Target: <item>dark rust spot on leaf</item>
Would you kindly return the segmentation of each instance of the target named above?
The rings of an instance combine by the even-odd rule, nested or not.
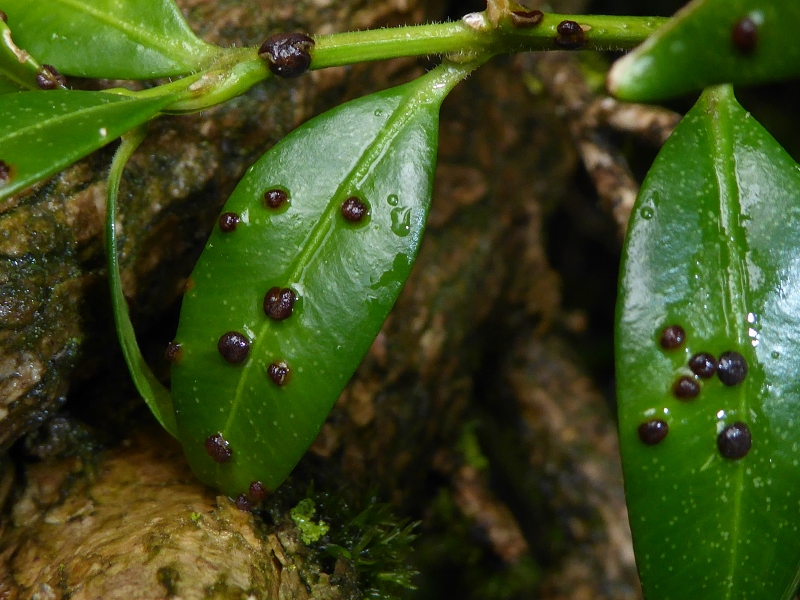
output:
[[[266,315],[273,320],[280,321],[286,319],[292,315],[294,305],[296,298],[293,291],[288,288],[280,288],[276,286],[269,289],[264,298],[263,309]]]
[[[287,363],[283,361],[275,362],[270,364],[267,370],[268,375],[275,384],[282,387],[288,383],[291,371]]]
[[[345,220],[352,223],[357,223],[361,222],[368,212],[366,204],[360,199],[354,196],[345,200],[341,207],[341,213]]]
[[[267,62],[272,73],[282,78],[294,78],[303,74],[309,69],[311,62],[310,51],[316,42],[306,34],[296,33],[279,33],[268,38],[259,49],[259,56]]]
[[[218,351],[226,361],[233,364],[237,364],[243,362],[249,354],[250,348],[250,341],[242,334],[238,332],[232,331],[226,333],[220,337],[218,344]]]
[[[169,343],[165,352],[165,358],[172,363],[178,363],[182,358],[182,346],[178,343],[174,341]]]
[[[516,27],[521,28],[529,28],[538,25],[543,19],[543,12],[538,10],[526,11],[519,10],[517,11],[512,11],[510,15],[512,24]]]
[[[263,483],[259,481],[252,481],[249,487],[249,492],[252,499],[258,502],[266,498],[270,491],[265,487]]]
[[[42,64],[40,69],[36,76],[36,82],[38,87],[43,90],[51,90],[59,88],[64,88],[66,85],[66,78],[58,72],[52,65]]]
[[[735,460],[743,458],[750,450],[752,443],[751,433],[748,426],[744,423],[740,422],[735,422],[721,431],[717,439],[717,444],[721,455],[726,458]]]
[[[750,16],[742,18],[735,23],[731,31],[731,37],[734,47],[743,54],[751,54],[755,51],[758,41],[758,25]]]
[[[688,365],[692,372],[699,377],[705,379],[711,378],[717,370],[717,362],[714,356],[709,353],[702,352],[694,355],[690,358]]]
[[[648,445],[655,445],[662,441],[667,436],[669,428],[667,423],[665,421],[658,419],[654,419],[642,423],[638,428],[638,434],[642,442]]]
[[[10,180],[12,176],[12,167],[5,162],[0,159],[0,185],[4,184]]]
[[[235,502],[237,509],[248,512],[252,510],[253,504],[248,498],[245,494],[239,494],[236,499]]]
[[[7,23],[7,15],[4,11],[0,10],[0,20]]]
[[[660,345],[666,350],[674,350],[682,346],[686,339],[686,334],[683,328],[679,325],[671,325],[663,329],[660,338]]]
[[[231,212],[226,212],[221,214],[218,220],[219,226],[221,231],[225,233],[229,233],[235,231],[240,221],[238,214]]]
[[[748,370],[747,360],[740,354],[734,351],[728,351],[720,355],[717,371],[718,378],[727,386],[734,386],[740,384],[746,377]]]
[[[264,202],[265,206],[271,209],[277,209],[282,207],[288,200],[288,196],[287,192],[279,188],[273,188],[264,193]]]
[[[207,438],[204,444],[205,449],[211,458],[216,462],[221,464],[229,461],[232,456],[232,450],[228,442],[223,437],[221,433],[216,433]]]
[[[675,382],[672,389],[675,396],[680,400],[691,400],[697,397],[700,392],[700,385],[694,378],[687,376],[680,376]]]
[[[557,29],[558,36],[556,37],[555,42],[558,47],[571,50],[580,48],[585,45],[585,37],[583,29],[577,22],[569,20],[564,20],[558,24]]]

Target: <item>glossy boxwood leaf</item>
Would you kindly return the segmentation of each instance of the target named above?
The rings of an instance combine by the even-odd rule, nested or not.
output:
[[[220,49],[197,38],[190,28],[173,0],[48,0],[44,1],[18,0],[4,0],[3,7],[16,41],[34,55],[40,62],[54,65],[64,74],[87,77],[106,78],[138,79],[184,75],[198,70],[212,60]]]
[[[275,490],[313,441],[332,406],[378,332],[411,269],[428,213],[437,144],[438,110],[443,97],[472,67],[446,65],[411,83],[347,103],[306,123],[280,142],[249,170],[228,201],[191,278],[176,337],[181,350],[172,371],[172,389],[180,437],[193,470],[201,479],[233,496],[248,492],[253,481]]]
[[[638,567],[647,600],[754,598],[766,600],[790,599],[797,584],[800,561],[800,360],[800,168],[758,123],[737,104],[729,86],[707,90],[664,145],[644,183],[632,215],[624,252],[618,303],[616,349],[620,436],[628,506]],[[746,362],[746,373],[731,368],[734,351]],[[714,365],[694,356],[705,352],[721,363],[715,373]]]
[[[621,99],[636,101],[654,101],[702,89],[707,86],[720,83],[749,84],[800,76],[800,46],[797,42],[797,32],[800,25],[800,3],[795,0],[695,0],[686,6],[638,48],[615,63],[608,76],[609,90]]]
[[[138,98],[102,92],[54,90],[16,93],[0,95],[0,112],[3,116],[0,126],[0,161],[4,165],[0,179],[0,199],[7,197],[55,173],[115,139],[125,132],[147,121],[173,100],[173,96]]]
[[[0,94],[12,91],[19,91],[25,89],[37,89],[36,78],[40,66],[27,52],[17,46],[12,37],[10,29],[4,21],[0,20]]]
[[[106,228],[106,250],[108,261],[108,273],[114,319],[123,353],[135,384],[157,420],[173,437],[177,437],[177,428],[171,394],[160,382],[147,366],[137,343],[126,300],[123,291],[117,249],[117,201],[122,173],[127,162],[146,135],[146,126],[141,126],[124,135],[112,162],[108,178]]]

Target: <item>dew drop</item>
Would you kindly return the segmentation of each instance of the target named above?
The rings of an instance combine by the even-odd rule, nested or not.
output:
[[[714,356],[709,353],[702,352],[694,355],[690,358],[688,365],[692,372],[699,377],[705,379],[711,378],[717,370],[717,362]]]
[[[672,389],[674,395],[680,400],[688,401],[697,397],[700,392],[700,385],[694,378],[687,376],[681,376],[674,382]]]
[[[250,341],[242,333],[232,331],[226,333],[219,338],[218,345],[218,351],[226,361],[233,364],[237,364],[243,362],[249,354],[250,348]]]
[[[235,231],[240,221],[238,214],[231,212],[226,212],[221,214],[218,220],[220,230],[225,233],[229,233]]]
[[[733,351],[728,351],[720,355],[717,371],[718,378],[727,386],[734,386],[740,384],[746,377],[748,370],[747,360],[740,353]]]
[[[654,215],[654,211],[652,207],[647,206],[640,208],[640,215],[643,219],[648,220],[652,219]]]
[[[399,202],[399,199],[397,195],[393,194],[392,194],[387,197],[387,203],[391,206],[397,206]]]
[[[510,12],[511,21],[512,25],[519,28],[530,28],[535,26],[542,22],[544,16],[542,12],[538,10],[525,11],[520,10]]]
[[[771,357],[772,359],[776,359],[780,358],[780,353],[777,351],[772,351],[771,353]]]
[[[341,213],[345,220],[352,223],[360,223],[368,213],[367,205],[360,199],[358,197],[352,196],[344,201],[341,207]]]
[[[271,72],[276,75],[283,78],[293,78],[298,77],[308,71],[311,63],[311,57],[310,52],[315,43],[313,39],[305,34],[295,32],[293,33],[279,33],[268,38],[261,46],[258,53],[261,58],[267,61]]]
[[[686,334],[684,329],[679,325],[671,325],[663,328],[660,338],[660,345],[666,350],[674,350],[682,346],[686,339]]]
[[[268,495],[269,491],[263,483],[259,481],[252,481],[249,487],[249,492],[251,497],[257,502],[261,501]]]
[[[655,445],[662,441],[667,436],[669,429],[667,422],[659,419],[653,419],[640,424],[638,428],[638,434],[642,442],[648,445]]]
[[[411,212],[409,208],[398,208],[393,209],[391,212],[391,229],[394,234],[400,237],[405,237],[410,234]]]
[[[746,424],[741,422],[736,422],[722,429],[717,438],[717,444],[721,455],[726,458],[731,459],[741,459],[749,452],[752,442],[751,432]]]
[[[752,54],[756,48],[758,41],[758,24],[749,15],[738,20],[733,26],[731,32],[731,39],[734,46],[741,53],[747,55]]]
[[[383,110],[381,109],[375,109],[374,113],[372,114],[377,117],[381,117],[383,114]]]
[[[267,369],[267,373],[270,379],[277,385],[283,387],[288,383],[291,371],[287,363],[283,361],[271,363]]]
[[[275,286],[268,290],[265,296],[263,304],[263,309],[266,315],[270,318],[277,321],[285,320],[292,315],[293,309],[296,299],[294,292],[289,288],[282,288]]]
[[[289,201],[289,195],[285,190],[278,188],[274,188],[267,190],[264,194],[264,205],[268,208],[273,209],[279,209]]]
[[[204,446],[206,451],[214,461],[221,464],[229,461],[232,457],[232,450],[229,444],[224,438],[221,433],[217,433],[208,437],[205,441]]]
[[[577,49],[581,47],[585,44],[585,37],[584,32],[580,25],[576,22],[571,20],[564,20],[557,25],[557,31],[558,35],[555,40],[556,45],[560,48],[565,49]]]
[[[169,343],[165,352],[165,356],[168,361],[172,363],[178,363],[182,358],[183,353],[181,344],[177,342],[173,341]]]

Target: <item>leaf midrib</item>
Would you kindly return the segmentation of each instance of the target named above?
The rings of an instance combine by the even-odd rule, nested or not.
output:
[[[720,218],[727,262],[723,269],[723,276],[727,287],[722,296],[727,305],[725,309],[726,336],[741,349],[748,341],[741,335],[742,324],[746,323],[748,279],[743,260],[738,260],[741,248],[746,247],[742,239],[744,232],[739,222],[741,211],[740,191],[736,175],[735,143],[732,133],[732,117],[728,103],[721,98],[722,94],[733,94],[729,89],[716,91],[709,108],[716,109],[711,117],[709,130],[713,146],[712,160],[720,196]],[[738,557],[741,544],[742,502],[744,491],[744,464],[737,464],[732,484],[734,492],[732,517],[730,559],[726,581],[725,599],[733,598],[734,578],[738,565]],[[738,416],[746,415],[747,403],[746,384],[742,384],[730,392],[738,394]]]

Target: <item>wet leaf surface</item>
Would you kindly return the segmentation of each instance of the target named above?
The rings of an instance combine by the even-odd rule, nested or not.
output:
[[[737,104],[729,86],[708,90],[668,140],[644,183],[632,217],[625,250],[619,293],[616,351],[620,433],[628,503],[637,561],[646,597],[650,600],[687,598],[722,599],[737,598],[786,599],[794,592],[800,561],[797,513],[800,502],[800,433],[797,428],[800,379],[796,368],[800,335],[800,248],[800,172],[797,165],[757,122]],[[710,353],[719,363],[715,375],[708,377],[711,368],[699,353]],[[696,385],[698,394],[685,394],[685,380]]]

